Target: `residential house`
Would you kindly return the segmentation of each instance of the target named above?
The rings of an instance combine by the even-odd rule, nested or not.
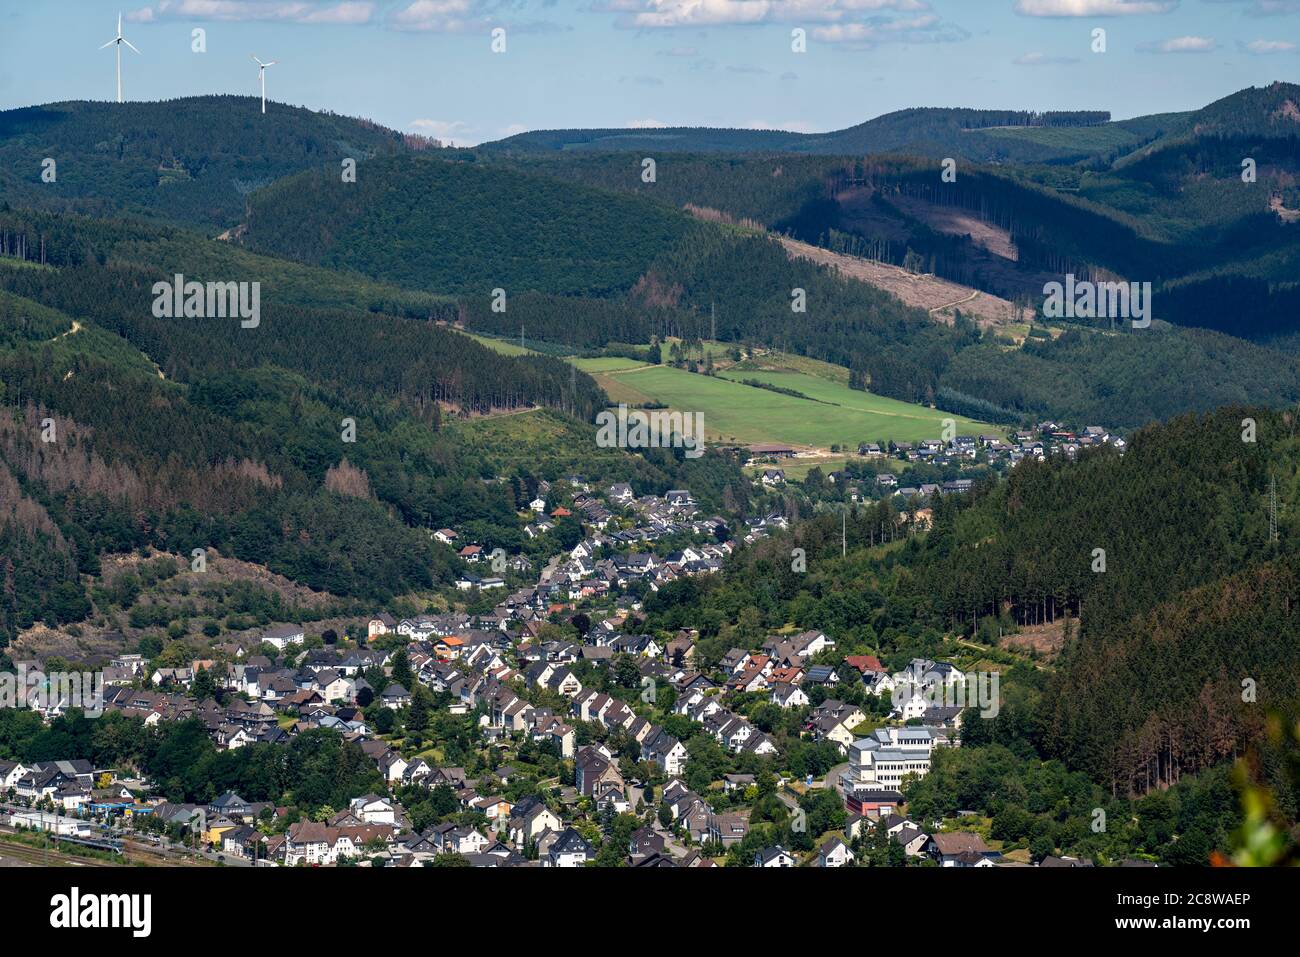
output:
[[[565,829],[551,846],[543,862],[544,867],[582,867],[595,856],[594,849],[576,829],[570,827]]]
[[[845,843],[841,837],[833,835],[822,844],[818,851],[818,867],[842,867],[852,863],[855,859],[854,853]]]
[[[779,845],[775,845],[760,850],[755,853],[753,867],[771,868],[782,867],[786,868],[795,867],[797,862],[792,856]]]
[[[943,867],[987,867],[994,866],[991,858],[997,854],[987,847],[979,834],[967,832],[951,832],[932,835],[922,849]]]

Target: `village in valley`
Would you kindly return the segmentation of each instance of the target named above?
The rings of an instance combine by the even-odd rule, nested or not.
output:
[[[898,441],[860,442],[856,457],[824,476],[827,482],[843,487],[847,499],[856,502],[888,497],[905,506],[919,502],[922,507],[933,495],[969,492],[981,474],[1000,473],[1027,459],[1042,461],[1052,455],[1061,455],[1072,462],[1083,449],[1109,445],[1122,453],[1127,447],[1126,438],[1101,426],[1091,425],[1076,432],[1059,423],[1045,420],[1032,429],[1013,431],[1006,437],[997,434],[961,435],[910,442]],[[786,469],[779,467],[784,460],[796,461],[810,454],[783,443],[763,443],[746,449],[756,467],[759,482],[766,487],[779,488],[787,483]]]
[[[461,560],[446,610],[399,618],[380,608],[343,631],[285,623],[212,642],[209,656],[178,667],[154,666],[143,653],[120,653],[103,664],[104,715],[139,719],[147,729],[195,721],[219,752],[289,742],[324,731],[361,750],[374,788],[310,816],[293,807],[291,787],[283,801],[249,801],[232,788],[203,801],[176,801],[130,770],[61,757],[41,762],[0,761],[4,821],[12,828],[46,832],[67,847],[149,850],[234,866],[511,866],[768,867],[932,864],[945,867],[1030,866],[1026,853],[1003,854],[963,818],[919,820],[907,815],[906,786],[928,774],[935,749],[960,747],[963,721],[982,720],[963,697],[968,678],[953,662],[915,657],[891,671],[876,654],[846,652],[827,631],[791,628],[712,657],[702,652],[698,627],[667,634],[645,629],[644,598],[681,579],[716,574],[731,554],[791,525],[779,510],[732,529],[721,516],[705,516],[688,488],[642,496],[626,481],[596,489],[578,474],[539,484],[523,534],[541,540],[564,521],[581,525],[580,541],[539,561],[470,542],[451,527],[431,532]],[[1083,445],[1124,442],[1097,428],[1076,435],[1048,422],[1008,443],[987,437],[860,448],[861,460],[945,465],[1076,453]],[[970,491],[971,479],[901,488],[883,467],[874,487],[853,485],[850,495],[904,501],[899,534],[926,527],[936,497]],[[777,468],[755,471],[757,489],[785,482]],[[1046,855],[1037,866],[1091,866],[1091,861]],[[46,722],[65,715],[65,701],[44,708]],[[773,446],[752,454],[778,458],[788,450]],[[39,670],[43,663],[14,661],[20,669]]]
[[[204,907],[263,905],[246,944],[298,945],[322,900],[381,904],[388,948],[422,931],[438,879],[351,871],[456,868],[452,917],[470,917],[505,899],[464,893],[499,869],[560,869],[607,901],[610,870],[699,869],[744,882],[816,881],[816,911],[854,914],[866,868],[888,881],[890,913],[942,896],[942,915],[993,914],[1021,936],[1285,930],[1300,863],[1300,89],[1300,0],[622,0],[598,4],[483,0],[147,0],[108,12],[95,0],[5,5],[0,101],[0,864],[9,926],[71,940],[188,942]],[[772,915],[749,935],[780,948]],[[488,926],[535,939],[526,920]]]

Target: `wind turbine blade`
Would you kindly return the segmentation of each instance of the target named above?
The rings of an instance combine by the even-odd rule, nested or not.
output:
[[[142,54],[136,47],[127,40],[123,39],[123,43],[128,47],[138,54]]]
[[[262,61],[261,61],[254,55],[250,55],[250,59],[252,59],[252,60],[260,65],[262,65]]]
[[[275,65],[279,62],[277,61],[271,61],[267,63],[266,62],[265,66],[268,67]]]
[[[115,38],[102,45],[99,49],[101,50],[113,45],[117,42],[116,38]]]
[[[119,12],[118,27],[118,36],[121,37],[122,35],[122,14],[123,13]]]

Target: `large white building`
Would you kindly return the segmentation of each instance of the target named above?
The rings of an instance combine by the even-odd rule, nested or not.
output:
[[[930,727],[908,727],[879,728],[866,737],[854,741],[849,748],[849,769],[844,781],[856,790],[896,790],[908,774],[923,777],[930,771],[931,753],[936,741]]]
[[[37,810],[27,810],[25,811],[16,811],[9,815],[9,822],[12,827],[46,831],[61,836],[86,838],[92,836],[93,828],[89,822],[82,820]]]

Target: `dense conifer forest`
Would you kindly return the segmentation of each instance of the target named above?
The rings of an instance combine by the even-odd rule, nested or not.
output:
[[[258,123],[257,98],[234,96],[203,96],[139,103],[64,102],[0,112],[0,195],[15,205],[114,217],[135,214],[219,230],[235,225],[243,214],[247,196],[286,175],[328,162],[336,167],[345,156],[359,160],[387,153],[429,147],[428,141],[406,136],[373,123],[299,108],[280,107],[275,124]],[[56,161],[54,183],[42,180],[44,158]]]

